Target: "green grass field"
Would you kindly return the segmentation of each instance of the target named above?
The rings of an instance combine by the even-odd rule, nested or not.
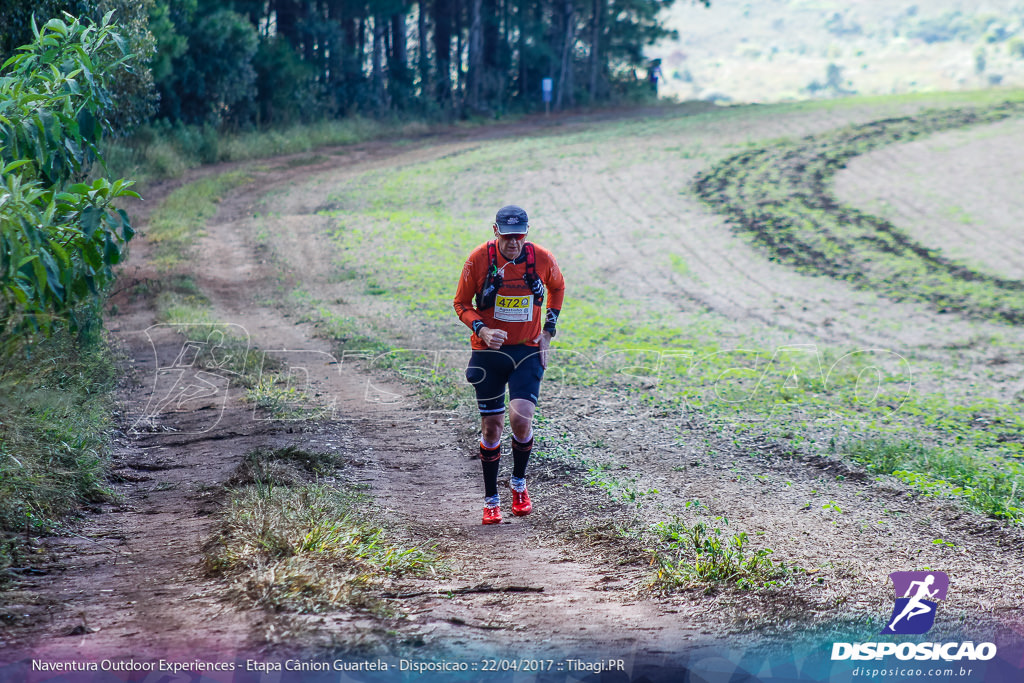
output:
[[[965,278],[958,265],[929,247],[905,247],[903,254],[849,230],[852,215],[863,221],[862,233],[877,229],[869,215],[855,208],[797,204],[812,179],[827,190],[828,180],[811,162],[784,166],[776,157],[799,148],[834,172],[848,159],[877,147],[1019,115],[1014,94],[992,92],[848,100],[726,109],[695,115],[632,120],[565,132],[549,128],[538,134],[454,148],[439,156],[315,181],[335,267],[349,275],[325,288],[375,312],[366,322],[380,329],[415,328],[415,338],[433,348],[459,348],[466,334],[450,309],[455,277],[467,252],[487,238],[493,208],[512,201],[530,208],[531,238],[555,251],[569,283],[558,344],[561,361],[549,378],[552,394],[587,385],[615,394],[617,401],[669,418],[693,411],[739,437],[762,435],[797,453],[827,453],[898,478],[928,495],[951,497],[992,516],[1017,520],[1024,514],[1017,492],[1022,479],[1019,410],[1003,385],[954,380],[950,370],[968,362],[964,349],[908,342],[895,301],[938,326],[956,312],[951,334],[994,333],[1005,349],[1024,349],[1016,324],[1017,285],[992,278]],[[804,312],[822,305],[813,294],[818,289],[841,308],[820,316],[844,334],[830,335],[807,323]],[[453,395],[468,399],[457,368],[438,367]],[[307,289],[313,317],[333,315],[313,284]],[[761,175],[738,174],[729,165],[754,159]],[[880,119],[903,121],[903,132],[865,126]],[[297,188],[281,202],[301,202],[311,188]],[[746,233],[750,214],[771,227]],[[714,197],[701,189],[715,176],[722,179]],[[761,313],[745,318],[728,309],[739,306]],[[740,304],[716,305],[714,300],[732,297]],[[797,243],[815,258],[802,259]],[[865,140],[860,131],[880,131]]]

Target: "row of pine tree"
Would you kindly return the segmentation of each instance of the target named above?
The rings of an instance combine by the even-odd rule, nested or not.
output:
[[[40,23],[63,12],[98,18],[113,8],[117,22],[129,32],[138,58],[134,76],[120,86],[123,124],[158,117],[172,122],[247,125],[274,125],[359,113],[379,116],[394,112],[426,116],[500,115],[504,112],[542,107],[542,79],[550,79],[552,109],[614,101],[641,91],[645,46],[673,34],[662,25],[662,12],[673,0],[0,0],[0,49],[6,54],[32,39],[32,15]]]

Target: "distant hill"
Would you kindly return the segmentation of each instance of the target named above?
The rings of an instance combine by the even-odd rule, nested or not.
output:
[[[886,94],[947,90],[967,90],[1004,86],[1024,87],[1024,2],[1020,0],[992,0],[977,2],[954,0],[854,0],[713,0],[710,10],[686,0],[678,0],[669,13],[667,24],[679,32],[679,41],[662,43],[648,50],[648,56],[663,58],[662,94],[683,99],[700,99],[724,102],[768,102],[838,96],[851,93]]]

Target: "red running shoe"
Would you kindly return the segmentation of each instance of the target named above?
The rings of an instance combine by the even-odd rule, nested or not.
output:
[[[482,523],[483,525],[496,524],[500,524],[502,521],[502,516],[499,504],[494,506],[485,506],[483,510],[483,516]]]
[[[513,515],[518,516],[527,516],[532,510],[532,504],[528,492],[525,488],[521,493],[510,487],[513,499],[512,508]]]

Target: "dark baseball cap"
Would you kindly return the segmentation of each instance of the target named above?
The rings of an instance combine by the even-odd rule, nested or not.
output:
[[[499,209],[495,217],[495,221],[499,234],[525,234],[529,229],[528,216],[525,210],[518,206],[514,205],[508,205]]]

